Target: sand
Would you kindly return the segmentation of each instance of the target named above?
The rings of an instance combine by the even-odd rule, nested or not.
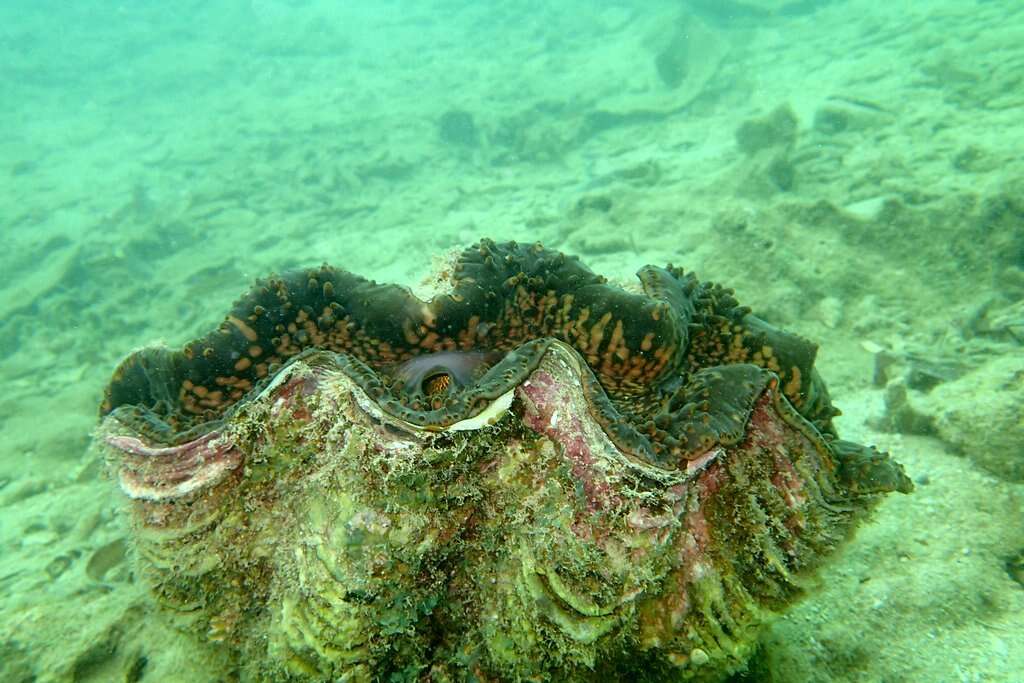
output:
[[[728,24],[668,2],[587,4],[524,3],[384,2],[359,8],[323,1],[255,0],[244,3],[127,3],[96,11],[49,3],[0,9],[5,75],[0,113],[0,215],[4,224],[0,292],[0,681],[210,680],[220,656],[215,646],[197,654],[151,610],[134,575],[120,499],[89,444],[100,393],[117,361],[136,347],[155,342],[181,343],[212,326],[253,279],[275,270],[326,261],[372,277],[414,285],[428,276],[433,260],[483,237],[537,242],[580,255],[594,270],[624,280],[643,264],[673,262],[736,288],[738,298],[773,322],[820,342],[819,367],[844,415],[837,424],[845,436],[887,448],[919,484],[913,495],[889,497],[804,600],[771,627],[745,681],[1024,681],[1024,588],[1005,567],[1024,547],[1024,484],[994,475],[954,435],[886,432],[885,380],[876,381],[879,352],[950,361],[956,378],[1022,352],[1024,284],[1024,7],[1012,1],[920,3],[830,2],[811,14],[778,13]],[[452,110],[470,112],[477,132],[469,144],[439,135],[440,117]],[[950,393],[949,406],[985,421],[984,395]],[[910,388],[909,402],[932,415],[942,411],[924,388]],[[1009,378],[994,398],[1003,407],[1023,390]],[[1024,458],[1024,440],[1010,432],[1006,458]],[[766,134],[737,144],[744,121]]]

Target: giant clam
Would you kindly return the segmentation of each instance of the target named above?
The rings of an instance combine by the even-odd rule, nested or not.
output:
[[[882,493],[912,488],[901,467],[880,452],[839,439],[830,420],[836,413],[814,365],[815,345],[771,326],[737,303],[730,291],[675,268],[644,267],[638,274],[642,290],[614,286],[571,257],[539,247],[483,241],[459,255],[438,295],[424,302],[402,287],[375,283],[328,265],[262,280],[236,304],[219,328],[179,350],[148,347],[126,358],[106,389],[98,438],[131,509],[138,567],[158,603],[198,637],[215,641],[231,653],[241,681],[479,681],[716,680],[744,666],[763,624],[802,594],[810,574],[842,542]]]

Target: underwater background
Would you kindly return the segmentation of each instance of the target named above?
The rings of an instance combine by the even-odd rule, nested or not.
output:
[[[211,329],[257,276],[323,262],[380,280],[418,285],[449,252],[486,238],[535,242],[579,256],[596,272],[627,281],[642,265],[673,263],[735,288],[737,297],[771,322],[821,343],[817,367],[829,384],[844,437],[879,446],[905,465],[917,491],[883,500],[872,520],[816,580],[817,588],[770,627],[744,681],[1024,681],[1024,33],[1024,5],[1016,0],[687,0],[643,2],[224,0],[209,2],[5,2],[0,5],[0,445],[0,681],[207,681],[203,661],[150,612],[144,588],[133,577],[129,534],[120,499],[90,443],[103,388],[121,357],[146,344],[178,345]]]

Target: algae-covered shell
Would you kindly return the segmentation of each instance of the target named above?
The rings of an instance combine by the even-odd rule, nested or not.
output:
[[[484,243],[464,254],[451,291],[428,301],[330,269],[279,278],[239,302],[224,329],[175,352],[143,351],[123,363],[107,391],[100,435],[131,508],[140,569],[159,601],[197,633],[232,650],[242,680],[716,680],[744,665],[763,623],[798,597],[807,576],[849,533],[880,492],[910,489],[905,475],[883,454],[836,439],[829,419],[834,411],[812,366],[814,345],[770,327],[737,305],[728,292],[671,268],[640,271],[646,294],[626,294],[566,257],[544,249]],[[275,355],[260,378],[238,359]],[[379,302],[354,304],[354,290]],[[320,306],[326,295],[344,303]]]

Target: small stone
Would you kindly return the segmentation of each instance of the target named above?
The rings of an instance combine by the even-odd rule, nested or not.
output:
[[[843,210],[847,213],[861,220],[868,221],[876,221],[890,198],[885,195],[880,195],[852,203],[843,206]]]
[[[16,484],[4,488],[4,494],[0,499],[0,506],[7,506],[15,504],[34,496],[47,492],[50,487],[49,482],[39,479],[25,479]]]
[[[878,354],[885,350],[885,348],[877,343],[870,340],[863,340],[861,343],[861,347],[866,351],[873,354]]]
[[[878,426],[888,431],[904,434],[917,435],[928,435],[933,434],[935,428],[932,416],[919,411],[908,401],[908,390],[906,382],[899,380],[895,380],[886,385],[884,396],[886,415]]]
[[[844,133],[870,130],[882,128],[895,122],[896,118],[892,113],[870,102],[838,97],[828,99],[830,100],[815,112],[812,126],[815,132],[823,135],[832,136]]]
[[[776,155],[768,165],[766,171],[768,178],[779,191],[791,191],[796,185],[796,166],[791,162],[787,153],[781,153]]]
[[[121,564],[126,558],[127,546],[125,538],[118,538],[96,550],[87,562],[86,573],[93,581],[103,582],[111,570]]]
[[[1024,588],[1024,548],[1014,556],[1006,560],[1005,568],[1010,578]]]
[[[665,86],[672,89],[679,87],[685,81],[689,68],[689,59],[690,53],[688,36],[680,31],[674,35],[667,45],[658,54],[655,59],[655,66],[659,77]]]
[[[45,570],[48,576],[53,580],[55,580],[61,576],[70,566],[72,562],[72,558],[67,555],[59,555],[48,563]]]
[[[447,144],[466,147],[474,147],[478,145],[480,137],[474,118],[471,113],[461,110],[449,110],[440,117],[438,123],[438,130],[440,139]]]
[[[956,170],[962,173],[976,173],[990,171],[998,167],[1000,161],[991,154],[984,150],[974,145],[968,145],[957,153],[951,161],[951,166]]]
[[[822,299],[818,306],[818,314],[819,318],[824,325],[831,329],[837,328],[841,323],[843,316],[843,303],[836,297],[829,296]]]
[[[796,141],[798,122],[797,118],[791,107],[787,104],[778,107],[765,117],[748,119],[740,125],[735,134],[738,147],[745,154],[751,156],[762,150],[774,147],[792,148]]]
[[[951,381],[940,384],[930,392],[920,406],[923,411],[934,415],[934,424],[939,437],[985,470],[1008,481],[1024,482],[1024,456],[1019,448],[1024,438],[1024,422],[1020,419],[1024,411],[1024,357],[1008,354],[996,358],[970,373]]]

